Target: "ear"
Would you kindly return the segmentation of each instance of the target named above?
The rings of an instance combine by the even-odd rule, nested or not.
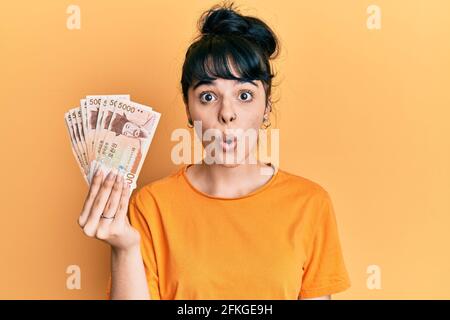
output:
[[[186,102],[185,104],[185,110],[188,120],[188,122],[192,121],[192,119],[190,115],[189,108],[188,104]]]

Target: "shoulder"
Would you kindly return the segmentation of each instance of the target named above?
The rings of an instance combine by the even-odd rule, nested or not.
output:
[[[156,198],[161,196],[173,194],[177,193],[177,188],[179,185],[179,181],[182,177],[181,173],[183,168],[182,166],[178,168],[174,169],[167,175],[161,178],[148,183],[141,187],[135,190],[131,197],[131,201],[141,201],[146,200],[149,198]]]
[[[310,228],[311,235],[315,233],[315,230],[327,230],[327,232],[332,232],[336,224],[336,218],[332,200],[328,191],[321,183],[303,176],[286,172],[283,172],[283,179],[279,180],[286,180],[285,184],[290,185],[292,196],[289,198],[296,199],[290,202],[293,203],[298,200],[297,206],[301,207],[302,216],[306,219],[304,221]]]
[[[317,199],[321,202],[329,198],[329,194],[326,188],[319,182],[310,178],[308,178],[302,175],[289,172],[279,168],[278,177],[278,183],[280,188],[285,192],[298,194],[300,196],[312,197]]]

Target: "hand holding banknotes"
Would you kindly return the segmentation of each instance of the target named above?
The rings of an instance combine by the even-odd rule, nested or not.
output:
[[[139,244],[139,233],[131,226],[127,216],[128,204],[131,193],[136,187],[136,182],[155,133],[161,115],[148,106],[130,100],[130,95],[126,94],[118,95],[89,95],[80,100],[80,105],[65,112],[64,117],[73,153],[84,179],[90,188],[85,201],[78,222],[87,236],[103,240],[111,245],[115,249],[126,249]]]
[[[138,231],[130,225],[127,215],[128,206],[130,195],[130,185],[124,181],[123,175],[113,168],[105,178],[104,173],[101,167],[97,169],[92,182],[80,216],[79,215],[78,222],[87,236],[96,238],[102,240],[111,245],[114,250],[126,250],[130,248],[139,246],[140,240],[140,235]]]

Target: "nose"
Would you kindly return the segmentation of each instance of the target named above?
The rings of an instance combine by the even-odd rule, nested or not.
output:
[[[219,122],[226,125],[236,120],[236,114],[234,109],[231,103],[226,101],[224,98],[221,108],[219,112]]]

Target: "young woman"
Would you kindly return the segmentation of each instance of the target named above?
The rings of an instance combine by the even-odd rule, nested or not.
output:
[[[331,295],[351,287],[343,259],[333,207],[328,192],[318,184],[308,179],[287,172],[267,163],[245,161],[254,149],[255,143],[248,143],[239,156],[237,150],[238,134],[225,136],[229,129],[255,130],[270,125],[272,73],[269,61],[278,54],[278,41],[272,30],[260,19],[240,14],[233,5],[214,7],[203,14],[200,20],[201,35],[187,50],[181,81],[189,128],[197,121],[201,124],[200,134],[211,128],[223,134],[222,138],[214,140],[220,147],[219,152],[233,156],[231,161],[184,165],[166,177],[146,185],[130,196],[130,191],[123,182],[123,177],[113,172],[104,179],[100,169],[95,176],[78,222],[86,235],[100,239],[112,245],[111,276],[107,296],[113,299],[330,299]],[[204,148],[211,142],[203,141]]]

